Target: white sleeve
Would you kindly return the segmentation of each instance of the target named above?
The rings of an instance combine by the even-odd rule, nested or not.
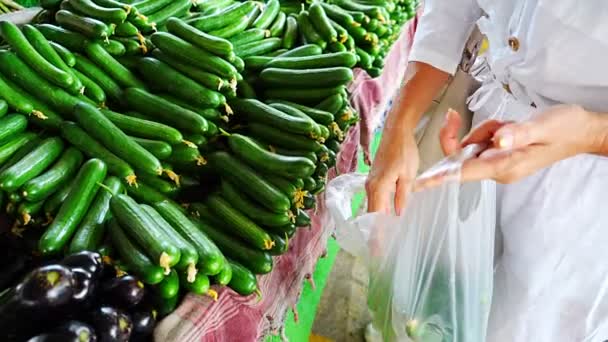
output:
[[[454,74],[461,58],[465,43],[482,13],[475,0],[425,0],[423,13],[416,29],[413,45],[408,60],[426,63],[443,71]]]

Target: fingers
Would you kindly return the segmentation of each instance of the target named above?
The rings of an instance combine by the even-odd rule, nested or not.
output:
[[[530,122],[508,124],[501,127],[495,132],[495,142],[497,146],[503,149],[515,149],[534,144],[544,142],[544,134],[543,125],[534,121],[528,121]]]
[[[489,142],[491,141],[495,134],[499,129],[508,123],[495,120],[486,120],[476,127],[472,129],[470,133],[462,139],[462,146],[464,146],[476,143]]]
[[[458,132],[462,123],[462,119],[458,112],[457,112],[449,108],[445,116],[444,124],[440,131],[439,136],[442,149],[445,155],[450,155],[455,153],[459,150],[461,146],[458,137]]]
[[[410,189],[411,183],[407,178],[401,177],[397,182],[395,196],[394,200],[395,206],[395,211],[397,215],[401,215],[407,204],[407,200]]]

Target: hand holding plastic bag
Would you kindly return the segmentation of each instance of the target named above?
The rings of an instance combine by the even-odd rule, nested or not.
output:
[[[463,161],[478,152],[480,146],[474,146],[464,150],[461,155],[445,159],[423,175],[421,179],[428,179],[437,174],[449,175],[447,182],[430,189],[413,194],[403,215],[399,217],[380,213],[369,213],[352,218],[351,202],[355,194],[364,192],[365,175],[351,174],[336,178],[329,185],[326,192],[328,208],[336,224],[338,241],[343,249],[367,261],[370,270],[368,304],[372,312],[374,326],[382,332],[385,341],[463,342],[484,342],[492,297],[495,218],[495,188],[492,182],[480,182],[461,185],[459,181],[459,171]]]

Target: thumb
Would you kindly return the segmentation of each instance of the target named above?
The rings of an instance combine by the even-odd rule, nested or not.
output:
[[[542,131],[539,124],[535,124],[531,120],[530,122],[518,123],[513,123],[505,125],[496,131],[494,137],[494,141],[496,146],[501,149],[515,149],[542,142]]]
[[[458,133],[460,128],[462,124],[462,119],[459,113],[450,108],[447,112],[445,116],[444,124],[440,131],[439,137],[442,149],[445,155],[450,155],[456,152],[460,149],[461,145],[458,137]]]

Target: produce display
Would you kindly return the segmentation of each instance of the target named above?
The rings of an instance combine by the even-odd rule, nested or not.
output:
[[[344,136],[359,118],[350,106],[346,86],[353,80],[353,68],[362,67],[373,75],[381,72],[383,59],[403,22],[413,15],[414,2],[384,0],[342,0],[325,3],[262,2],[225,0],[191,1],[44,0],[39,3],[45,10],[35,23],[19,26],[0,20],[0,196],[7,214],[15,220],[8,235],[23,241],[25,253],[32,253],[42,262],[77,253],[100,253],[107,268],[118,270],[121,279],[135,279],[146,285],[147,295],[160,316],[170,313],[187,291],[218,298],[212,285],[227,286],[241,295],[260,294],[255,276],[272,271],[274,256],[285,253],[297,228],[311,225],[307,210],[315,207],[315,195],[323,191],[329,169],[334,167]],[[130,320],[134,333],[148,316],[98,304],[89,307],[94,314],[86,323],[66,321],[64,330],[94,329],[106,323]],[[7,295],[19,291],[29,279],[21,280],[25,269],[69,276],[69,270],[22,263],[1,285]],[[9,309],[10,301],[1,300],[0,311]],[[48,331],[39,333],[60,335],[66,331]]]
[[[19,3],[12,0],[0,0],[0,14],[3,14],[18,11],[23,9],[24,7],[20,4]]]

